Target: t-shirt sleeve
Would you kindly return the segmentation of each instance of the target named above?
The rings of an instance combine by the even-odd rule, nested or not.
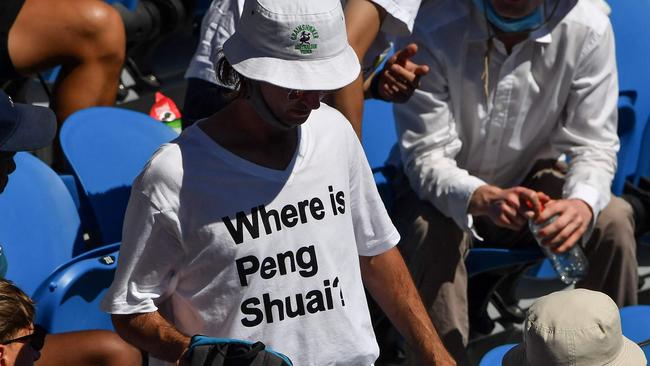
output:
[[[421,2],[421,0],[370,0],[374,3],[382,7],[386,12],[386,16],[383,21],[381,29],[384,32],[396,36],[407,36],[412,32],[415,19],[417,15]]]
[[[101,308],[108,313],[117,314],[128,314],[153,312],[158,309],[157,305],[173,292],[179,273],[184,256],[184,252],[181,247],[178,221],[174,213],[168,210],[162,210],[154,205],[148,197],[134,186],[126,212],[123,233],[123,239],[118,260],[118,266],[113,283],[107,292],[101,303]]]
[[[379,194],[370,168],[361,144],[350,128],[348,135],[349,152],[350,188],[350,204],[358,253],[362,256],[374,256],[382,253],[395,246],[399,241],[400,237],[387,213],[385,206]]]

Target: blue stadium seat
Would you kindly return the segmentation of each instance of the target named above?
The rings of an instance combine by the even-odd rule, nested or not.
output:
[[[392,104],[387,102],[371,99],[364,102],[364,111],[362,129],[362,137],[363,145],[370,167],[374,169],[383,167],[388,157],[391,150],[396,144],[397,138],[394,121]]]
[[[31,295],[45,278],[56,268],[84,250],[80,220],[74,203],[67,189],[57,174],[35,157],[27,153],[19,153],[15,155],[16,171],[10,176],[8,185],[0,197],[0,211],[2,215],[0,222],[0,239],[8,264],[7,278],[15,282],[22,290]]]
[[[640,154],[641,136],[650,115],[650,69],[647,64],[650,48],[650,33],[647,26],[647,14],[650,14],[650,1],[607,0],[612,10],[610,16],[615,36],[617,64],[619,75],[619,87],[620,91],[619,110],[631,105],[635,113],[633,121],[628,120],[629,115],[622,114],[619,125],[619,135],[621,139],[621,150],[619,154],[619,169],[611,190],[618,195],[622,192],[624,180],[636,175],[637,162],[648,157]]]
[[[644,133],[642,138],[641,143],[638,165],[636,172],[635,181],[637,184],[640,177],[646,177],[650,180],[650,120],[646,124]]]
[[[472,248],[469,252],[466,262],[467,273],[471,277],[486,272],[519,265],[534,263],[544,258],[543,254],[540,249],[535,248],[527,249],[528,248],[516,249],[492,248]]]
[[[501,366],[501,362],[505,354],[512,348],[517,344],[506,344],[494,348],[486,353],[480,361],[479,366]]]
[[[111,243],[120,241],[122,224],[132,182],[158,147],[176,137],[177,133],[163,124],[144,114],[124,109],[109,107],[95,107],[82,110],[71,115],[63,125],[60,136],[63,151],[88,200],[100,232],[102,243]]]
[[[643,350],[644,354],[645,354],[646,360],[650,360],[650,342],[644,342],[644,343],[640,345],[642,350]]]
[[[643,114],[643,108],[636,105],[637,96],[635,92],[625,91],[621,91],[619,96],[618,109],[618,134],[620,141],[620,149],[617,155],[617,170],[612,183],[612,192],[619,195],[623,192],[623,188],[626,180],[634,179],[637,171],[637,167],[643,155],[640,155],[643,130],[644,130],[647,118]]]
[[[134,11],[137,7],[139,0],[104,0],[109,4],[120,4],[122,5],[129,10]]]
[[[99,329],[113,330],[110,316],[99,309],[99,304],[106,290],[112,282],[117,263],[119,243],[94,249],[72,259],[55,270],[42,284],[36,291],[33,296],[38,308],[36,322],[52,333],[57,333],[80,330]]]
[[[390,169],[385,164],[392,148],[397,148],[396,143],[397,139],[393,117],[392,104],[382,101],[371,99],[364,102],[364,111],[362,127],[362,142],[366,156],[374,174],[375,181],[377,188],[389,213],[393,205],[393,193],[387,178],[391,174]]]
[[[621,309],[620,311],[623,334],[631,340],[638,343],[650,339],[650,305],[637,305],[635,306],[628,306]]]

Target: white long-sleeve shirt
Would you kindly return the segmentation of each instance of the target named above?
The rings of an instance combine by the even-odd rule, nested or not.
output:
[[[616,168],[616,156],[619,146],[617,134],[617,109],[618,87],[613,34],[608,17],[590,1],[560,1],[556,13],[547,25],[532,33],[527,40],[516,45],[509,55],[502,43],[495,38],[489,60],[489,94],[486,98],[482,77],[488,36],[484,16],[469,1],[453,0],[441,0],[422,4],[412,37],[421,48],[413,61],[429,65],[432,69],[421,81],[420,87],[406,104],[395,105],[395,117],[403,166],[413,188],[422,199],[428,200],[462,228],[469,229],[473,223],[467,212],[469,200],[475,189],[484,184],[492,184],[504,188],[519,185],[537,160],[566,154],[569,160],[569,170],[563,190],[563,198],[580,198],[592,208],[595,218],[610,200],[610,187]]]

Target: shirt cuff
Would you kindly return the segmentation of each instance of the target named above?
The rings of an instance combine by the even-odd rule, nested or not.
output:
[[[595,219],[602,209],[600,203],[601,199],[599,191],[595,188],[589,185],[582,183],[577,183],[565,197],[567,199],[580,199],[589,205],[592,211]]]
[[[468,212],[470,200],[475,191],[478,187],[488,184],[479,178],[472,176],[468,176],[460,188],[450,196],[453,197],[454,202],[451,202],[451,210],[452,218],[461,229],[465,231],[469,231],[473,229],[473,218]]]
[[[396,36],[402,36],[402,37],[410,35],[412,31],[415,18],[415,14],[410,14],[408,10],[403,5],[401,6],[394,0],[372,0],[372,2],[382,7],[387,13],[385,18],[381,26],[381,31],[388,34]],[[415,11],[417,11],[416,7]]]
[[[374,240],[367,245],[367,248],[362,251],[358,251],[360,256],[374,256],[379,255],[385,252],[394,247],[398,244],[400,240],[400,236],[397,230],[393,228],[393,231],[387,236],[383,238],[378,240]]]
[[[576,183],[572,188],[565,196],[566,199],[579,199],[585,202],[592,210],[592,220],[582,239],[583,246],[591,235],[594,229],[600,212],[605,205],[601,203],[601,195],[597,189],[589,185],[582,183]]]

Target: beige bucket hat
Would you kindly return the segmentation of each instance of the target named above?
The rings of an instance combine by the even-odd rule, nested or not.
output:
[[[555,365],[570,366],[646,366],[647,362],[643,352],[638,345],[622,335],[621,322],[618,308],[611,298],[600,292],[583,289],[576,289],[556,292],[538,299],[529,309],[524,326],[524,341],[513,348],[504,356],[502,365],[507,366],[551,366]]]
[[[353,49],[348,44],[343,11],[339,0],[247,0],[235,32],[224,44],[224,55],[237,72],[250,79],[266,82],[286,88],[304,90],[334,90],[347,85],[358,77],[360,70],[359,61]]]

